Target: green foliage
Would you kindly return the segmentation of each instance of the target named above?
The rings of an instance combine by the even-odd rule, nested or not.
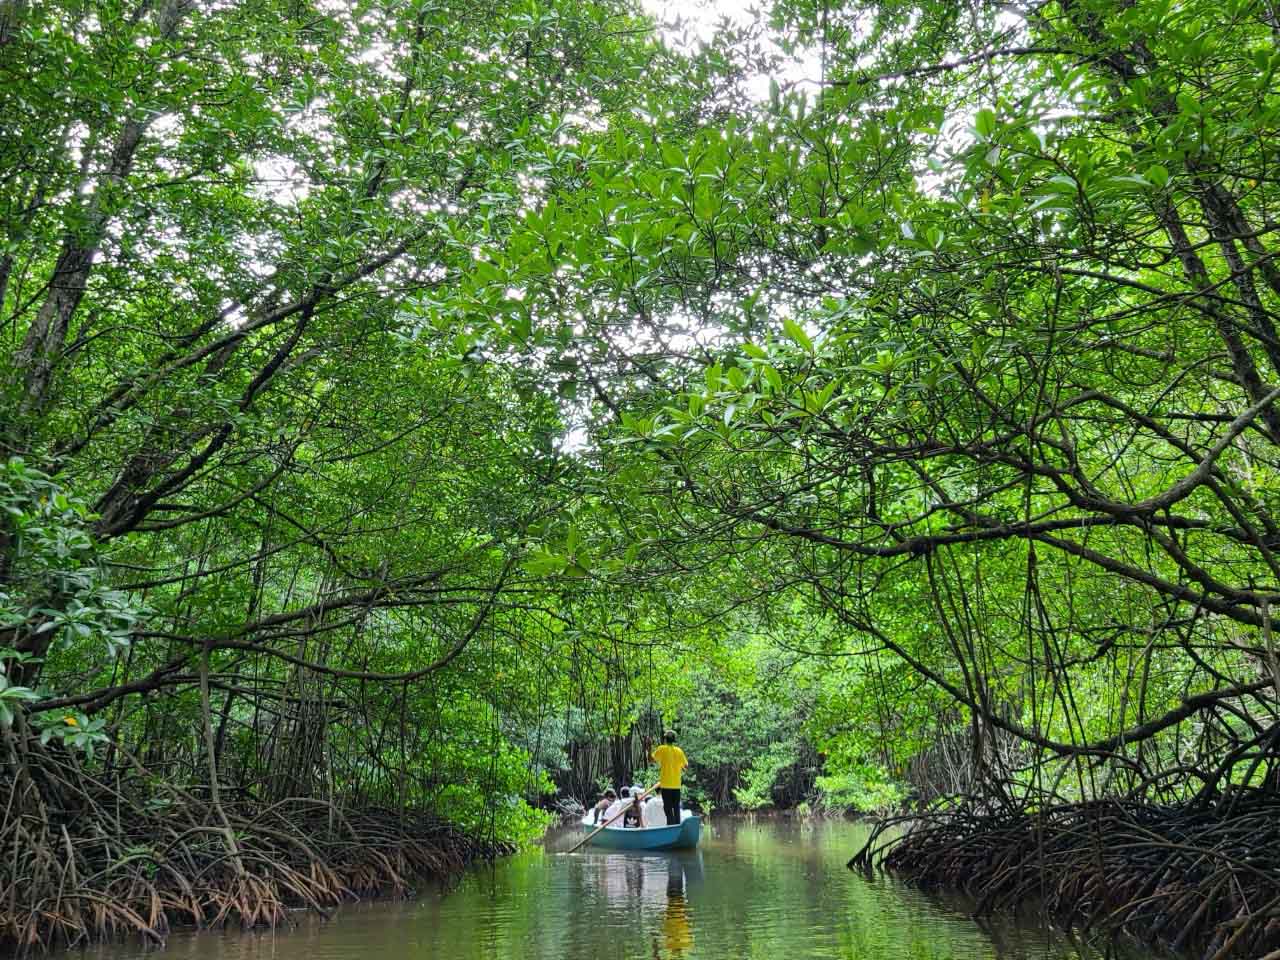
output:
[[[676,728],[679,742],[689,758],[691,767],[686,776],[691,794],[702,803],[718,808],[791,807],[810,794],[816,760],[805,729],[811,707],[811,677],[799,671],[784,679],[777,676],[778,659],[765,638],[748,634],[750,620],[735,616],[736,631],[713,652],[705,654],[711,665],[694,673],[690,687],[677,708]]]
[[[44,637],[45,644],[89,643],[113,658],[130,645],[132,631],[143,611],[137,600],[114,588],[99,564],[91,525],[94,518],[87,503],[69,493],[63,484],[25,463],[20,457],[10,457],[0,468],[0,543],[4,548],[7,576],[0,583],[0,629],[11,629],[11,644],[26,639],[27,632]],[[31,663],[31,656],[18,658],[18,662]],[[19,652],[11,648],[10,660]]]
[[[772,745],[762,753],[751,758],[750,765],[742,774],[742,786],[733,788],[733,798],[742,809],[755,810],[774,805],[773,791],[781,773],[798,761],[798,754],[794,744],[787,743]]]
[[[897,809],[908,795],[903,785],[888,778],[880,768],[867,764],[861,764],[851,768],[819,776],[816,780],[820,801],[827,808],[850,809],[863,813],[883,814]]]
[[[103,762],[108,738],[190,781],[217,773],[262,803],[302,795],[381,806],[428,805],[473,829],[528,837],[552,776],[581,787],[636,771],[656,720],[676,726],[692,762],[689,791],[714,806],[811,803],[883,810],[907,783],[937,795],[996,780],[1017,803],[1139,789],[1171,797],[1267,775],[1242,747],[1268,723],[1280,480],[1274,175],[1280,117],[1273,30],[1244,3],[1080,2],[1018,15],[997,7],[779,0],[759,21],[680,54],[623,2],[275,3],[198,8],[172,0],[123,18],[112,4],[28,3],[0,23],[0,166],[0,315],[13,333],[0,361],[0,649],[6,651],[0,712]],[[822,77],[750,97],[751,81],[818,51]],[[1190,761],[1196,783],[1161,775]]]
[[[1280,109],[1273,83],[1274,31],[1240,7],[1081,4],[1004,23],[995,7],[965,15],[944,6],[778,3],[772,21],[791,49],[821,43],[825,75],[817,92],[775,87],[767,103],[742,106],[682,139],[625,146],[628,177],[609,181],[609,208],[625,210],[626,229],[605,240],[589,286],[600,337],[638,311],[653,347],[596,351],[644,375],[611,380],[599,434],[614,443],[614,464],[648,456],[650,486],[672,500],[629,515],[634,565],[656,576],[673,561],[718,583],[722,610],[768,595],[771,610],[802,600],[791,628],[831,630],[835,642],[808,655],[842,658],[820,690],[814,732],[832,771],[926,769],[997,781],[1022,803],[1043,789],[1071,797],[1129,788],[1180,798],[1258,773],[1256,763],[1215,764],[1267,727],[1256,662],[1274,662],[1268,612],[1279,587],[1270,551],[1280,420],[1272,387],[1280,366],[1271,331],[1280,315],[1269,210],[1277,197],[1268,171]],[[1204,767],[1194,785],[1159,773],[1182,765],[1188,694],[1247,711],[1198,746]],[[556,216],[585,234],[599,194],[559,196]],[[1060,758],[1111,756],[1117,748],[1137,751],[1103,775]],[[709,697],[710,727],[741,738]],[[935,755],[959,738],[969,740],[945,762]],[[680,345],[696,329],[697,360]]]
[[[21,703],[39,700],[39,694],[27,687],[10,684],[6,675],[0,671],[0,727],[7,728],[12,725],[15,712]],[[0,656],[4,653],[9,651],[0,651]]]
[[[93,760],[95,749],[108,743],[110,738],[106,729],[107,721],[105,717],[88,718],[84,713],[67,711],[56,714],[45,714],[37,716],[35,720],[36,726],[40,728],[40,740],[43,745],[56,740],[66,747],[82,751],[88,760]]]
[[[553,262],[510,236],[554,191],[583,182],[583,153],[596,119],[661,86],[663,52],[628,5],[608,3],[276,3],[208,9],[168,0],[124,17],[112,4],[24,4],[0,16],[0,162],[16,173],[0,186],[0,314],[13,334],[0,360],[0,648],[12,650],[2,698],[5,723],[20,702],[41,738],[84,751],[86,761],[119,763],[121,754],[93,749],[108,739],[185,782],[207,779],[211,763],[227,788],[266,804],[297,795],[393,807],[428,807],[475,830],[524,840],[537,826],[555,750],[535,744],[548,693],[564,704],[567,684],[545,680],[543,650],[562,642],[561,603],[545,574],[585,577],[589,551],[571,517],[584,464],[560,450],[568,413],[544,386],[544,361],[503,355],[513,342],[537,337],[514,283],[495,286],[507,261]],[[536,562],[550,548],[568,559],[552,570]]]

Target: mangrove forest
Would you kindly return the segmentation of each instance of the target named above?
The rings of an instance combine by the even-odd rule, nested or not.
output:
[[[767,810],[798,821],[873,818],[822,874],[831,885],[886,881],[966,901],[978,918],[1029,912],[1065,931],[1206,960],[1280,956],[1280,7],[1275,0],[779,0],[675,5],[629,0],[0,0],[0,952],[35,953],[110,939],[160,946],[180,927],[280,928],[362,898],[399,896],[536,844],[551,824],[593,809],[608,789],[661,783],[706,822]],[[689,763],[669,769],[664,741]]]

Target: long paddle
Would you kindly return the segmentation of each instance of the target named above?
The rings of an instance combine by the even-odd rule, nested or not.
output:
[[[574,852],[593,838],[608,826],[626,813],[630,806],[624,806],[621,810],[576,844],[565,852],[566,854]],[[646,790],[637,798],[632,797],[632,804],[637,804],[659,787],[659,782],[655,782],[651,787]]]

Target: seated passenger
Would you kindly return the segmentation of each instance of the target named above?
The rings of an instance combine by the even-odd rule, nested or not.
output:
[[[622,811],[630,798],[629,788],[624,787],[619,791],[620,795],[619,798],[613,801],[606,810],[603,816],[603,820],[607,821],[612,819]]]
[[[640,798],[642,792],[636,792],[633,787],[630,791],[624,788],[629,797],[629,803],[623,816],[622,823],[624,827],[638,828],[644,825],[643,813]]]
[[[616,801],[616,794],[612,788],[608,788],[604,792],[601,798],[598,802],[592,809],[593,819],[593,823],[600,824],[602,816],[608,809],[611,804]]]
[[[651,796],[645,799],[642,812],[643,822],[648,825],[661,825],[665,824],[665,818],[663,810],[663,806],[661,798],[656,796]]]

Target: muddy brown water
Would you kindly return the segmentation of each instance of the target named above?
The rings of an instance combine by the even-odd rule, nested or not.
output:
[[[698,851],[647,855],[588,850],[570,855],[561,854],[579,835],[571,831],[552,832],[543,845],[470,871],[448,890],[428,889],[412,900],[359,904],[344,908],[329,922],[301,912],[291,930],[176,933],[163,953],[134,946],[106,946],[61,956],[111,960],[175,960],[179,958],[239,960],[495,960],[512,957],[533,960],[725,960],[741,958],[836,958],[850,960],[1094,960],[1105,952],[1024,921],[974,922],[964,901],[927,895],[884,877],[869,879],[845,869],[844,863],[865,841],[868,826],[854,822],[719,819],[708,824]],[[1141,960],[1142,954],[1124,950],[1125,960]]]

